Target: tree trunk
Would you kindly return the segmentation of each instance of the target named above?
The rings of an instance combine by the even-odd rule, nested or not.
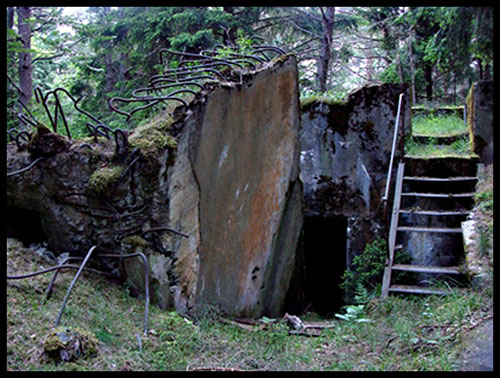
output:
[[[412,28],[410,31],[410,35],[408,38],[408,49],[410,65],[411,83],[412,100],[413,104],[416,104],[416,94],[415,73],[415,64],[413,56],[412,43],[414,39],[414,32]]]
[[[14,14],[15,8],[13,7],[8,7],[7,10],[7,26],[9,29],[13,29],[14,23]]]
[[[28,107],[32,96],[32,57],[30,52],[26,51],[19,53],[19,62],[18,66],[19,72],[19,86],[21,90],[19,100]],[[31,11],[30,7],[17,7],[18,21],[18,30],[21,40],[24,49],[31,49],[31,26],[26,20],[30,19]]]
[[[398,75],[400,83],[404,83],[404,80],[402,71],[402,67],[401,58],[399,50],[399,46],[398,45],[397,52],[397,61]]]
[[[321,47],[318,65],[318,86],[320,92],[326,92],[326,86],[328,74],[329,64],[330,66],[331,55],[332,39],[335,15],[335,7],[327,7],[326,15],[320,7],[322,14],[323,29],[324,29],[322,38],[321,43]]]
[[[491,74],[490,65],[489,63],[484,65],[484,79],[487,80],[491,80]]]
[[[432,70],[432,66],[430,63],[426,63],[424,67],[424,78],[426,82],[426,97],[427,101],[432,101],[433,95],[433,87]]]

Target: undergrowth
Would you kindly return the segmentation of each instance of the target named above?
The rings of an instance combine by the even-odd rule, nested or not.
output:
[[[59,363],[44,357],[43,346],[45,341],[54,331],[54,321],[74,271],[59,273],[53,296],[46,302],[44,292],[51,278],[51,273],[27,279],[7,281],[7,369],[13,371],[84,370],[119,371],[215,370],[267,370],[453,370],[459,368],[465,340],[469,329],[489,314],[483,312],[492,302],[492,290],[455,292],[451,296],[417,297],[392,296],[383,301],[372,300],[357,310],[353,307],[345,312],[352,318],[329,320],[335,327],[322,330],[320,337],[308,337],[289,334],[283,318],[273,322],[268,319],[263,329],[256,328],[252,331],[221,321],[221,312],[208,308],[195,319],[185,318],[174,312],[163,311],[154,306],[150,307],[148,334],[143,333],[144,302],[128,295],[123,288],[94,273],[84,272],[74,288],[59,326],[86,330],[98,339],[97,352],[93,357],[84,357],[71,362]],[[25,273],[46,268],[49,264],[14,239],[7,239],[7,270],[9,275]],[[367,302],[368,292],[361,290],[357,292],[359,302]]]

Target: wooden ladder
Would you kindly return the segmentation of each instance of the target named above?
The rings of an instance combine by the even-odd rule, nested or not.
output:
[[[433,216],[446,216],[467,215],[468,211],[417,210],[401,209],[402,198],[409,197],[432,198],[449,198],[453,199],[464,198],[473,198],[474,193],[433,193],[403,192],[403,181],[415,181],[433,183],[448,183],[461,182],[471,180],[477,180],[477,177],[450,177],[446,178],[428,177],[420,177],[404,176],[405,164],[401,162],[398,167],[392,213],[388,240],[389,254],[383,278],[381,298],[386,298],[390,292],[394,292],[420,294],[446,294],[446,291],[436,288],[420,286],[415,286],[391,284],[391,277],[392,271],[402,271],[420,273],[451,274],[462,274],[457,266],[431,266],[399,264],[394,264],[395,253],[404,247],[401,245],[396,245],[397,232],[422,232],[445,233],[463,233],[461,228],[426,227],[418,226],[399,226],[399,214],[413,214]]]

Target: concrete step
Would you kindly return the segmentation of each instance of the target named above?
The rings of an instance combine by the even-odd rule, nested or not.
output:
[[[448,228],[426,227],[415,227],[401,226],[397,228],[397,231],[410,232],[426,232],[445,233],[462,233],[462,229],[460,228]]]
[[[432,182],[453,182],[472,181],[476,180],[477,182],[477,177],[471,176],[446,177],[446,178],[433,177],[419,176],[407,176],[403,178],[406,181]]]
[[[401,211],[400,209],[400,214],[413,214],[418,215],[439,216],[465,216],[469,214],[469,212],[467,211],[445,211],[433,210],[435,211],[429,210],[414,210],[402,209]]]
[[[412,192],[407,192],[405,193],[401,193],[401,196],[408,197],[412,196],[410,197],[432,198],[451,198],[449,199],[458,198],[472,198],[474,197],[474,193],[432,193]]]
[[[409,293],[412,294],[428,294],[441,295],[445,295],[449,294],[449,291],[444,290],[430,287],[426,287],[409,285],[391,285],[389,288],[389,292]]]
[[[424,273],[447,274],[462,274],[459,268],[455,266],[446,267],[436,266],[412,265],[404,264],[394,264],[392,267],[393,270],[412,272],[419,273]]]
[[[413,134],[412,139],[417,143],[426,144],[430,143],[434,143],[440,145],[448,145],[458,140],[460,140],[469,136],[469,132],[460,133],[449,135],[442,135],[438,136],[430,135],[417,134]]]
[[[477,175],[477,164],[479,161],[479,157],[426,157],[428,158],[405,156],[405,170],[406,176],[429,177],[444,177],[442,178],[464,176],[469,177],[473,177]]]

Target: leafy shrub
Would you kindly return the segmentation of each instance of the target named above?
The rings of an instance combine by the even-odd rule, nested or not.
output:
[[[345,299],[347,303],[352,303],[357,290],[360,291],[359,287],[364,288],[370,292],[375,292],[380,291],[380,286],[382,281],[385,265],[387,253],[387,244],[385,239],[378,239],[373,242],[366,245],[364,251],[359,255],[354,257],[352,263],[352,269],[347,269],[344,273],[342,277],[341,289],[345,290]]]

